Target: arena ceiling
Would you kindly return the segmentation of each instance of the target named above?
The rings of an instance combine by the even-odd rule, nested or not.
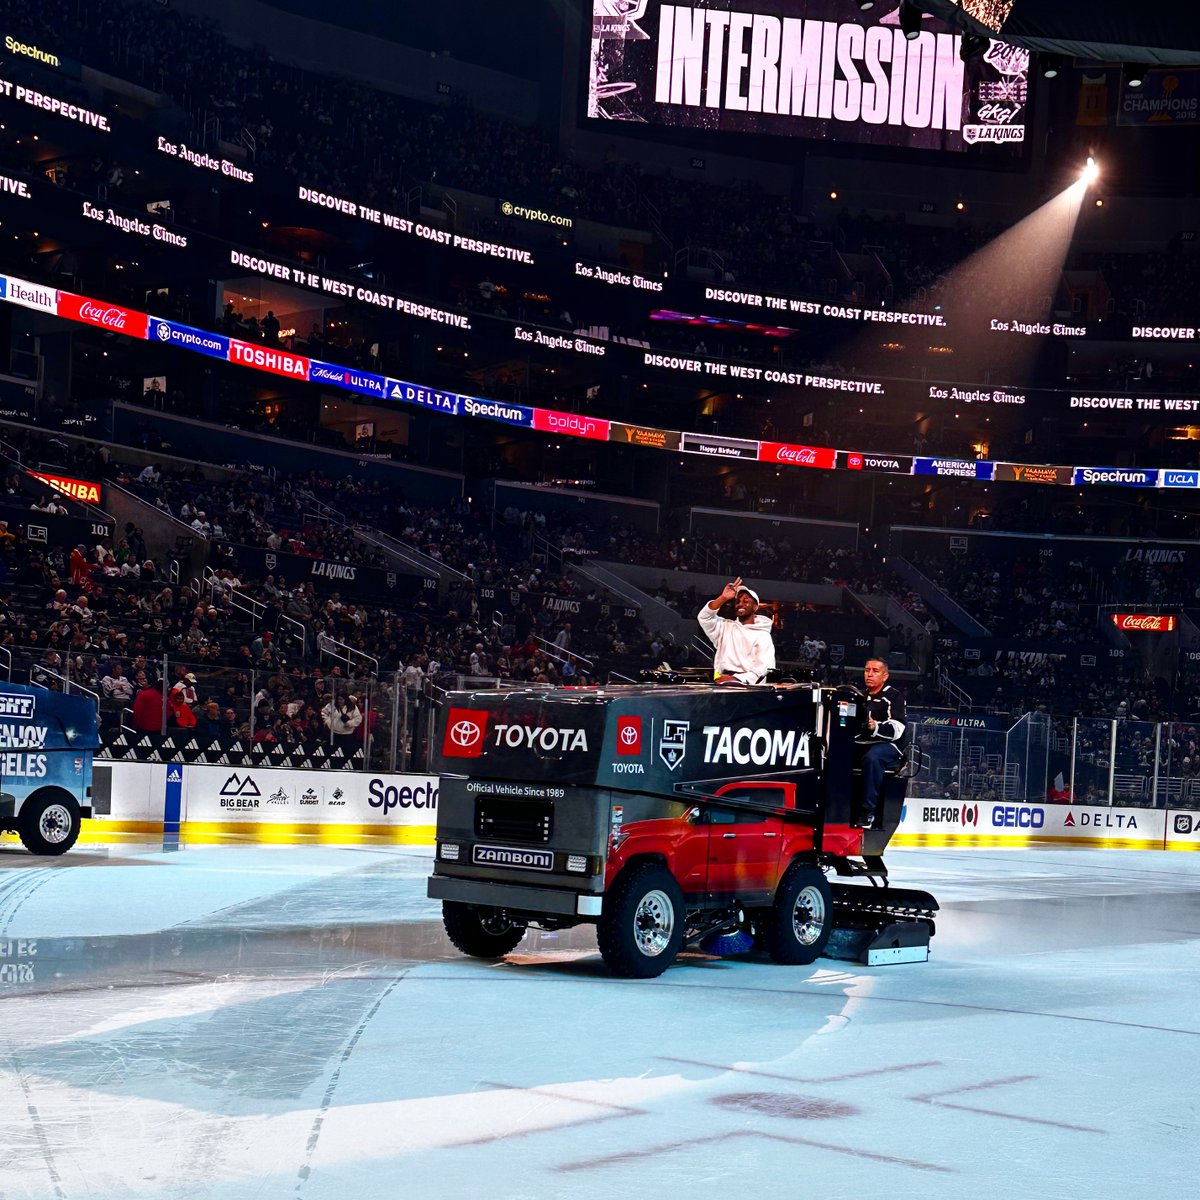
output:
[[[1194,0],[1160,0],[1156,3],[1135,3],[1131,0],[915,0],[918,7],[949,22],[981,32],[1001,35],[1005,40],[1039,52],[1101,61],[1138,62],[1169,66],[1200,65],[1200,5]]]

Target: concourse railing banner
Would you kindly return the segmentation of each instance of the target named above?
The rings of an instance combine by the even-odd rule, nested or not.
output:
[[[106,301],[71,293],[9,275],[0,275],[0,300],[135,339],[148,339],[295,381],[317,383],[385,402],[391,401],[454,416],[465,415],[567,437],[618,442],[715,458],[765,462],[800,469],[876,471],[986,481],[1035,482],[1067,486],[1094,485],[1145,488],[1200,488],[1200,470],[1163,468],[1002,463],[931,456],[890,456],[879,452],[737,438],[624,424],[598,416],[507,404],[325,362],[278,347],[238,340]]]
[[[423,590],[437,591],[438,582],[436,578],[400,572],[394,569],[324,557],[310,556],[236,544],[218,544],[222,556],[211,563],[216,568],[236,566],[238,570],[258,580],[272,575],[280,586],[294,587],[312,582],[315,592],[322,596],[337,593],[347,600],[367,600],[386,603],[413,599]]]

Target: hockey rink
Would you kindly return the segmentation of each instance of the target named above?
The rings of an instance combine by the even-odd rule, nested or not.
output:
[[[831,960],[790,968],[753,956],[722,960],[687,953],[657,981],[620,981],[606,973],[591,928],[530,936],[501,964],[465,959],[443,937],[438,906],[424,898],[432,851],[408,847],[82,845],[60,860],[34,860],[7,837],[0,846],[0,1196],[345,1200],[398,1197],[676,1197],[723,1200],[740,1193],[937,1199],[1184,1195],[1194,1178],[1200,1045],[1200,854],[1081,850],[891,851],[892,882],[929,890],[943,905],[929,963],[871,968]]]

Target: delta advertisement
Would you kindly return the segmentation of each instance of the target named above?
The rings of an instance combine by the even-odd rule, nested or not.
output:
[[[1027,845],[1042,842],[1081,844],[1107,848],[1162,849],[1167,845],[1168,813],[1163,810],[1054,804],[1039,804],[909,797],[892,844],[906,846],[948,846]]]
[[[652,0],[592,0],[587,115],[592,118],[713,131],[779,135],[919,149],[963,150],[972,145],[1020,144],[1024,141],[1029,81],[1029,52],[993,38],[981,56],[962,61],[960,32],[927,14],[919,14],[920,32],[910,41],[900,27],[900,0],[863,9],[858,0],[726,0],[673,4]]]

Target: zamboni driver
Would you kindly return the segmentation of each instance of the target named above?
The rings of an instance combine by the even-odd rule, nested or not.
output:
[[[899,745],[906,734],[906,711],[904,697],[889,681],[889,667],[885,659],[873,658],[867,661],[864,668],[864,680],[867,696],[867,727],[870,739],[861,761],[863,780],[863,797],[860,824],[869,828],[873,823],[885,773],[901,761],[902,755]]]
[[[744,585],[740,577],[725,585],[722,593],[702,607],[698,615],[699,625],[715,647],[714,678],[716,683],[760,684],[775,666],[776,660],[771,632],[773,620],[767,615],[758,615],[759,599],[757,593]],[[731,600],[735,600],[735,619],[728,619],[718,615],[722,606]]]

